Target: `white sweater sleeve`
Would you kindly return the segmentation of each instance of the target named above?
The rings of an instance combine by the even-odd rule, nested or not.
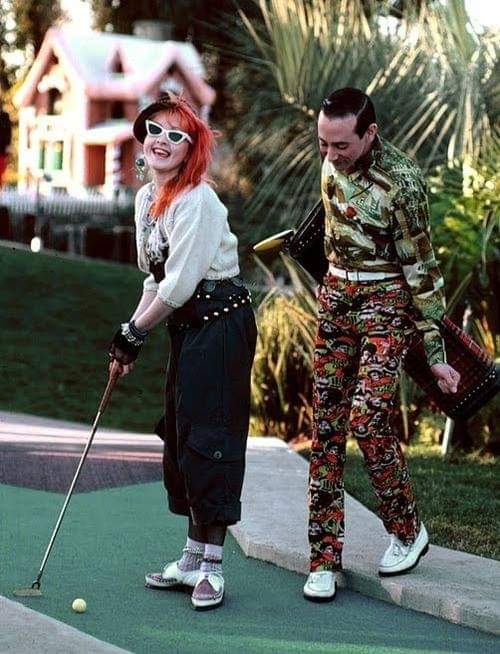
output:
[[[220,245],[227,218],[227,210],[214,193],[206,187],[200,186],[184,196],[175,209],[173,217],[173,228],[169,236],[169,254],[165,266],[165,277],[158,286],[158,297],[166,304],[174,308],[179,308],[192,296],[198,283],[204,278],[212,263]]]
[[[158,288],[158,284],[155,280],[153,274],[149,274],[145,279],[143,283],[143,293],[150,291],[157,292]]]

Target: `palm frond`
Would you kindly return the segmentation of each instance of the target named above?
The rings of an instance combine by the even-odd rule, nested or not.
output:
[[[259,0],[262,22],[252,21],[240,12],[243,27],[238,37],[245,53],[253,52],[252,61],[245,60],[231,82],[245,108],[236,135],[236,148],[251,158],[254,190],[249,206],[249,218],[254,220],[266,210],[277,216],[277,224],[290,224],[290,210],[299,217],[316,198],[319,192],[315,126],[316,112],[323,98],[334,88],[353,86],[364,89],[373,97],[383,134],[418,160],[424,169],[455,159],[477,158],[491,143],[493,128],[500,116],[500,85],[498,71],[499,34],[493,31],[478,35],[470,23],[462,0],[424,5],[420,12],[407,12],[394,32],[382,28],[384,4],[354,0]]]

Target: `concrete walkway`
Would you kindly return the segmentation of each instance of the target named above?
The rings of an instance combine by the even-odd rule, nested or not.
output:
[[[380,520],[356,500],[347,495],[346,508],[346,540],[343,561],[345,569],[340,584],[364,594],[445,619],[458,624],[500,635],[500,562],[432,545],[428,553],[411,574],[383,579],[377,575],[378,563],[388,543],[388,538]],[[306,531],[307,521],[306,493],[308,470],[307,462],[276,438],[250,439],[247,470],[243,495],[243,520],[230,530],[246,554],[298,572],[308,572],[309,554]]]
[[[432,546],[418,568],[409,575],[383,580],[376,575],[378,561],[387,544],[387,539],[380,521],[357,501],[348,496],[346,513],[347,533],[344,564],[346,569],[341,581],[343,585],[367,595],[449,620],[455,623],[500,635],[500,562]],[[276,438],[252,438],[249,442],[246,477],[243,496],[243,520],[230,529],[246,555],[271,562],[286,569],[306,573],[308,565],[306,490],[307,482],[307,462]],[[0,597],[0,651],[19,654],[34,650],[49,654],[82,652],[108,653],[125,651],[88,636],[63,623],[26,608],[19,603]],[[48,437],[47,429],[83,444],[88,436],[88,427],[78,424],[0,412],[0,444],[25,439],[36,440],[36,426],[40,431],[38,438]],[[100,430],[105,442],[115,442],[122,447],[128,443],[157,453],[161,444],[156,436],[131,434],[110,430]]]
[[[127,654],[126,650],[111,645],[86,634],[64,623],[30,609],[19,603],[0,596],[0,653],[5,654],[32,654],[36,652],[40,654]]]

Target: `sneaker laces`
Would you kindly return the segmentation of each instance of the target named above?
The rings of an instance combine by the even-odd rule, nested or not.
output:
[[[391,551],[394,556],[401,556],[405,554],[407,549],[407,545],[406,547],[395,535],[391,535]]]
[[[315,572],[311,572],[310,575],[310,579],[313,583],[322,579],[326,576],[330,574],[331,571],[317,571]]]

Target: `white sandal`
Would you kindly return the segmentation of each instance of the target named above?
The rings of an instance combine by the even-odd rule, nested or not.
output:
[[[222,604],[224,597],[224,579],[222,573],[216,572],[201,572],[191,597],[193,607],[198,610],[207,610],[218,607]]]
[[[162,572],[147,573],[145,576],[146,586],[158,589],[166,589],[181,585],[192,587],[196,586],[200,573],[199,567],[195,569],[184,571],[179,568],[180,561],[176,561],[166,564]],[[199,555],[200,559],[199,563],[201,563],[203,552],[191,548],[185,547],[183,550],[184,553]]]

